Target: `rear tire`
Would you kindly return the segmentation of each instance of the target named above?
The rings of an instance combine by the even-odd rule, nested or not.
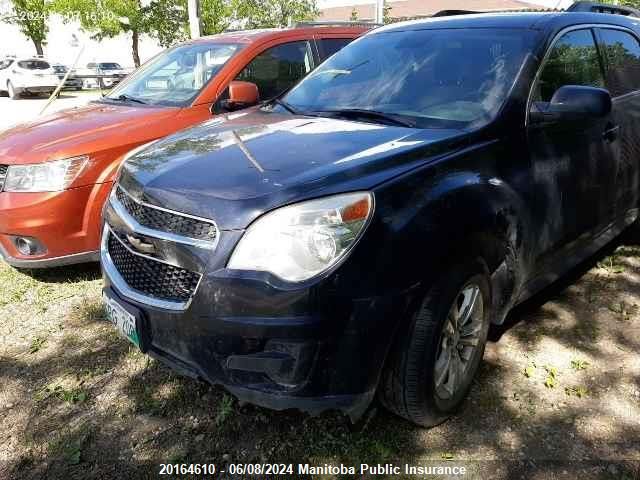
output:
[[[404,331],[400,331],[384,370],[378,395],[382,404],[393,413],[421,426],[431,427],[442,423],[458,409],[468,393],[483,356],[490,322],[490,299],[488,278],[482,266],[474,261],[452,267],[427,293]]]
[[[8,94],[11,99],[15,100],[20,98],[21,90],[17,89],[12,85],[11,81],[7,81],[7,88]]]

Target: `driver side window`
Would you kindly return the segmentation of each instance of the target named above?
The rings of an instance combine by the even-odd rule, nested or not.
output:
[[[238,75],[235,80],[255,83],[258,87],[261,100],[268,100],[277,96],[289,89],[313,69],[313,55],[308,41],[299,41],[279,45],[266,50],[254,58]]]
[[[598,87],[604,87],[605,83],[600,59],[592,31],[588,29],[569,31],[555,43],[549,55],[538,80],[533,100],[537,102],[549,102],[559,88],[566,85],[572,85]]]

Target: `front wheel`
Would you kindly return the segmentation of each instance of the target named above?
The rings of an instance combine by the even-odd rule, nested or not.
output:
[[[396,414],[422,426],[430,427],[441,423],[454,413],[462,403],[468,393],[483,356],[489,327],[490,307],[489,282],[480,265],[470,262],[451,269],[426,295],[405,330],[399,334],[384,371],[379,396],[383,405]]]

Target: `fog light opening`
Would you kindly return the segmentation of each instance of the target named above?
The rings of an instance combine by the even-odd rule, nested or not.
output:
[[[16,237],[14,241],[15,245],[17,249],[22,255],[27,256],[32,256],[38,254],[42,249],[38,242],[34,239],[26,237]]]

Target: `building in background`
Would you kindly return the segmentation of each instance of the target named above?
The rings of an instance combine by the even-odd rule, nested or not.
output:
[[[512,0],[398,0],[394,1],[386,1],[385,6],[390,9],[388,14],[391,19],[403,19],[429,16],[441,10],[467,10],[478,11],[559,8],[564,8],[573,2],[569,0],[540,0],[534,1]],[[324,0],[318,2],[321,10],[319,20],[326,21],[332,20],[339,21],[344,21],[352,19],[352,12],[356,12],[359,21],[373,21],[375,17],[375,1],[367,2],[363,0]]]

